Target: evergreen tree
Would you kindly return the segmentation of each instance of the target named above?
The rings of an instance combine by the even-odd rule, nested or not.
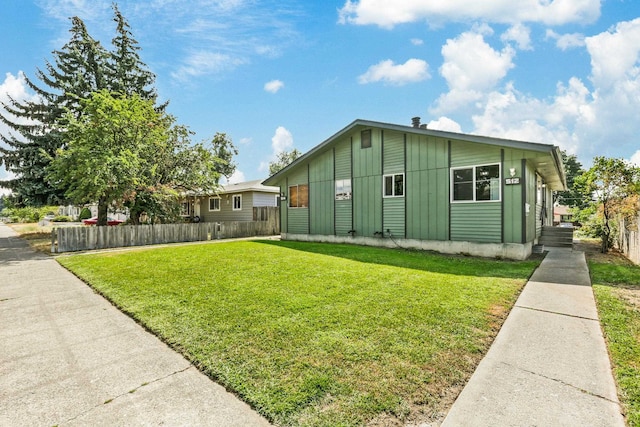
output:
[[[38,69],[35,74],[45,87],[43,89],[31,80],[25,77],[28,86],[37,96],[37,100],[29,101],[10,100],[8,104],[2,104],[7,114],[0,115],[0,119],[10,128],[11,133],[0,136],[8,148],[0,148],[0,158],[6,169],[16,175],[15,179],[0,182],[0,186],[10,189],[19,196],[26,205],[40,205],[60,202],[65,192],[47,179],[46,171],[51,159],[62,143],[61,134],[62,119],[66,111],[78,111],[78,100],[88,97],[90,93],[105,86],[107,51],[89,35],[82,20],[74,16],[70,30],[71,38],[61,49],[53,52],[54,63],[46,62],[45,71]]]
[[[157,97],[156,91],[154,87],[155,79],[155,75],[147,69],[147,65],[140,59],[139,53],[140,48],[137,41],[133,37],[128,23],[115,4],[113,6],[117,35],[112,40],[113,49],[109,63],[109,70],[112,92],[123,94],[129,96],[135,94],[139,95],[143,99],[155,101]]]
[[[59,50],[53,51],[53,63],[46,61],[45,70],[37,69],[36,76],[43,86],[25,77],[27,86],[37,94],[36,101],[20,101],[11,99],[7,104],[3,104],[6,114],[0,114],[0,118],[10,129],[9,133],[0,136],[6,147],[0,146],[0,164],[15,175],[15,179],[0,181],[0,187],[10,188],[18,200],[27,205],[38,205],[58,203],[64,200],[65,189],[48,179],[47,170],[58,149],[63,146],[62,132],[66,129],[66,113],[70,112],[77,117],[81,114],[80,100],[89,99],[91,95],[104,89],[125,95],[137,94],[141,98],[155,103],[157,93],[153,87],[155,76],[140,59],[138,42],[132,37],[129,25],[114,3],[113,9],[117,36],[112,40],[113,51],[108,51],[97,41],[90,36],[83,21],[77,17],[71,18],[70,41]],[[158,108],[163,109],[166,104]]]

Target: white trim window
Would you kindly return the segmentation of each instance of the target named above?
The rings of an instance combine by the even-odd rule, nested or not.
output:
[[[500,164],[489,164],[487,165],[480,165],[451,169],[451,202],[493,202],[501,200],[501,169]]]
[[[209,211],[219,211],[221,210],[220,207],[221,206],[220,201],[221,201],[220,197],[216,197],[210,197],[209,200]]]
[[[241,194],[237,194],[232,196],[232,200],[233,206],[232,210],[235,211],[243,210],[242,209],[242,196]]]
[[[403,172],[398,174],[391,174],[383,176],[383,197],[404,197],[405,191],[405,176]]]

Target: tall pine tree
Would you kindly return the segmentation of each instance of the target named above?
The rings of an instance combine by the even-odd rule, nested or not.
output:
[[[47,180],[46,170],[52,156],[61,145],[60,122],[66,109],[77,110],[78,99],[87,97],[91,92],[104,85],[106,81],[105,69],[108,55],[105,49],[89,35],[83,22],[78,18],[72,18],[71,39],[61,50],[53,51],[54,63],[46,62],[44,71],[37,69],[36,76],[46,87],[41,87],[25,76],[26,85],[38,95],[36,101],[23,101],[11,99],[8,104],[2,104],[7,114],[0,115],[0,119],[11,129],[9,134],[0,136],[8,147],[0,149],[0,157],[6,169],[16,175],[15,179],[0,182],[1,186],[11,189],[23,204],[36,205],[59,202],[63,197],[63,191]]]
[[[62,133],[65,127],[64,118],[67,110],[78,116],[81,112],[79,100],[88,98],[94,93],[104,89],[129,95],[136,93],[143,99],[156,100],[156,92],[153,87],[155,76],[140,59],[138,42],[132,37],[129,24],[114,3],[114,20],[116,24],[116,37],[112,40],[113,50],[109,52],[97,41],[90,36],[83,21],[77,17],[71,18],[70,41],[59,50],[53,51],[54,63],[46,62],[45,71],[37,69],[36,76],[43,86],[25,77],[27,85],[38,96],[36,101],[11,100],[2,106],[7,114],[0,114],[0,119],[10,128],[10,132],[0,136],[6,147],[0,146],[0,163],[17,177],[10,180],[0,181],[0,187],[9,188],[21,203],[27,205],[38,205],[61,202],[64,198],[65,189],[47,179],[47,170],[58,149],[63,146]]]

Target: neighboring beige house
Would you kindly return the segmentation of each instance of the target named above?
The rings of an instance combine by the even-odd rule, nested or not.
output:
[[[571,223],[573,220],[573,215],[570,210],[571,209],[567,206],[561,205],[554,206],[554,224],[567,223]]]
[[[253,207],[275,207],[279,205],[280,193],[279,187],[266,186],[262,184],[263,179],[225,185],[215,194],[195,196],[195,200],[183,203],[182,215],[186,217],[192,214],[201,221],[206,222],[231,221],[253,221]]]

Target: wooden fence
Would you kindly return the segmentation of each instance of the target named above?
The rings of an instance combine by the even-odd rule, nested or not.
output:
[[[622,219],[619,223],[619,230],[616,245],[624,254],[629,259],[636,264],[640,264],[640,214],[636,219],[630,223],[629,223]]]
[[[52,232],[52,241],[51,252],[57,253],[123,247],[212,240],[247,237],[276,235],[280,233],[279,220],[279,210],[276,206],[266,211],[262,208],[254,208],[254,216],[259,216],[267,219],[260,221],[234,221],[174,224],[102,226],[61,227],[55,228]]]

